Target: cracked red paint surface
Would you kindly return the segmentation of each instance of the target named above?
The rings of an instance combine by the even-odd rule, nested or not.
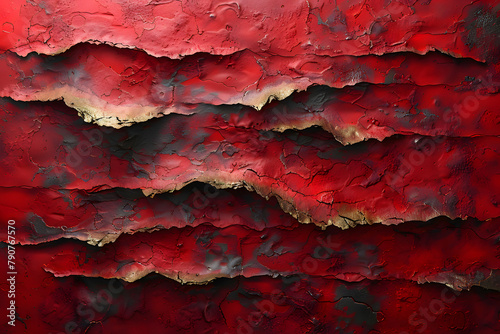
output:
[[[220,229],[232,225],[240,225],[259,231],[272,226],[287,229],[300,225],[295,219],[281,210],[275,199],[268,201],[254,193],[241,189],[232,191],[216,189],[206,184],[191,184],[171,194],[167,193],[158,195],[153,198],[147,197],[138,189],[133,190],[118,188],[94,192],[87,192],[83,190],[68,190],[49,188],[0,188],[1,208],[1,219],[15,219],[23,223],[17,230],[17,240],[22,244],[36,244],[64,238],[73,238],[101,245],[112,242],[123,233],[131,234],[140,231],[151,231],[164,229],[192,227],[208,223]],[[14,214],[6,215],[7,210],[14,210]]]
[[[485,222],[471,220],[463,222],[438,218],[426,223],[410,222],[396,226],[383,226],[377,225],[343,231],[331,228],[323,231],[310,225],[301,226],[291,217],[283,214],[276,202],[268,203],[255,194],[239,191],[235,197],[234,192],[215,190],[202,185],[195,185],[177,193],[159,196],[152,199],[143,198],[138,191],[117,190],[86,194],[80,191],[59,191],[48,189],[2,189],[3,206],[13,208],[23,197],[27,207],[16,207],[17,211],[27,214],[15,218],[26,223],[18,227],[18,241],[22,244],[38,244],[62,238],[73,238],[101,245],[118,240],[102,249],[69,242],[56,247],[42,246],[43,251],[54,256],[46,268],[58,276],[73,275],[95,276],[136,280],[151,272],[157,272],[174,279],[186,282],[201,282],[220,277],[305,274],[337,278],[347,281],[394,278],[445,283],[459,289],[494,279],[500,266],[500,259],[487,256],[498,251],[498,218]],[[37,196],[37,207],[28,207],[29,196]],[[48,214],[46,208],[50,205],[56,213]],[[73,216],[73,220],[61,218]],[[213,194],[210,199],[204,194]],[[493,284],[490,288],[500,289]]]
[[[334,224],[343,228],[360,224],[383,222],[387,224],[413,220],[427,220],[443,214],[451,218],[474,217],[483,220],[500,216],[497,188],[500,184],[500,172],[496,167],[499,159],[500,141],[499,137],[487,136],[468,138],[408,136],[388,139],[383,142],[369,141],[346,147],[334,141],[330,134],[312,129],[299,132],[263,133],[251,128],[230,127],[225,124],[223,115],[209,113],[187,116],[175,115],[119,130],[108,129],[104,135],[96,126],[85,124],[70,110],[60,111],[60,105],[12,103],[5,100],[2,108],[6,126],[12,125],[9,135],[2,138],[2,146],[6,153],[5,164],[0,170],[7,177],[0,182],[2,187],[23,186],[48,187],[91,190],[118,187],[143,190],[146,195],[177,190],[194,181],[207,182],[219,187],[245,187],[265,197],[276,196],[284,210],[303,222],[311,222],[321,225]]]
[[[0,331],[10,333],[247,333],[494,333],[500,331],[499,161],[500,147],[500,11],[496,1],[266,1],[29,1],[10,0],[0,4],[0,203],[2,262],[15,262],[15,273],[0,281],[0,309],[7,311]],[[15,328],[9,321],[13,275],[15,279]]]
[[[290,230],[277,227],[257,231],[238,225],[221,228],[207,225],[120,236],[117,241],[100,248],[76,242],[69,242],[56,246],[42,246],[43,251],[52,255],[51,261],[45,264],[45,269],[56,276],[81,275],[91,277],[116,278],[134,281],[154,272],[182,282],[204,282],[221,277],[276,275],[285,276],[299,274],[324,277],[346,281],[403,279],[421,283],[430,282],[444,283],[457,289],[467,288],[485,281],[484,285],[500,291],[500,287],[488,283],[499,279],[500,259],[488,256],[498,251],[497,241],[500,235],[497,230],[499,219],[484,223],[474,222],[451,222],[445,219],[436,219],[425,223],[405,223],[402,227],[374,225],[341,231],[332,229],[323,231],[311,225],[303,225]]]
[[[149,276],[139,281],[132,283],[75,276],[64,278],[57,278],[41,269],[40,263],[47,263],[52,256],[40,248],[24,247],[20,253],[19,279],[25,291],[18,301],[33,306],[19,311],[18,330],[23,333],[24,328],[36,328],[41,333],[64,333],[66,328],[71,332],[101,333],[128,332],[139,325],[141,331],[169,333],[196,332],[247,333],[289,332],[293,333],[316,332],[355,332],[367,333],[371,331],[396,334],[403,331],[415,333],[423,328],[429,332],[442,332],[493,333],[499,329],[498,314],[500,292],[476,288],[467,291],[457,292],[438,284],[419,284],[402,280],[365,281],[350,283],[325,277],[293,276],[285,278],[264,277],[221,279],[206,285],[182,285],[171,280],[156,276]]]
[[[495,45],[495,40],[485,28],[495,20],[495,1],[431,1],[387,2],[374,0],[368,1],[339,1],[335,3],[319,1],[246,1],[232,2],[208,1],[202,2],[180,1],[171,2],[79,1],[73,2],[67,1],[49,2],[35,1],[26,3],[19,1],[2,2],[2,49],[11,49],[23,56],[32,51],[49,54],[58,53],[78,43],[89,41],[146,50],[152,55],[176,58],[199,52],[208,52],[225,55],[246,49],[284,55],[313,53],[323,55],[361,55],[369,53],[378,54],[403,51],[424,52],[435,49],[460,57],[485,58],[484,45]],[[480,24],[475,23],[477,16],[481,18]]]
[[[196,107],[192,104],[241,104],[262,108],[270,98],[284,99],[296,90],[301,91],[313,85],[322,85],[337,88],[360,83],[388,84],[401,88],[403,96],[418,90],[427,91],[435,102],[425,104],[418,100],[405,104],[398,103],[398,88],[384,102],[398,107],[388,111],[396,124],[403,128],[402,122],[397,120],[403,111],[420,108],[424,113],[442,115],[457,102],[453,92],[481,96],[480,105],[474,105],[468,113],[478,117],[499,100],[497,94],[500,81],[498,66],[492,67],[466,59],[459,60],[437,53],[420,56],[409,53],[357,57],[347,56],[330,57],[311,55],[297,57],[263,56],[247,51],[224,57],[201,54],[178,60],[148,56],[143,52],[132,50],[123,50],[107,46],[81,44],[62,54],[55,56],[40,56],[31,54],[25,59],[10,53],[0,55],[0,67],[5,74],[0,83],[0,95],[22,101],[63,99],[68,106],[76,108],[85,119],[95,121],[99,124],[120,127],[164,114],[174,113],[189,114],[203,110],[205,106]],[[343,108],[338,111],[332,103],[325,105],[316,97],[314,107],[328,116],[333,113],[342,115],[350,111]],[[330,129],[340,125],[332,116],[326,126]],[[269,111],[265,110],[250,119],[264,117]],[[290,125],[287,119],[281,122],[283,127]],[[305,126],[315,124],[305,118]],[[413,88],[407,93],[406,84]],[[379,114],[374,119],[387,117]],[[451,93],[442,94],[443,88]],[[377,103],[378,109],[383,105]]]

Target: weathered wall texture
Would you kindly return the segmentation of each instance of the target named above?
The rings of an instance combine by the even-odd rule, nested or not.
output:
[[[0,2],[0,230],[2,257],[1,333],[204,333],[208,334],[297,333],[498,333],[500,327],[500,3],[484,0],[241,1],[13,0]]]

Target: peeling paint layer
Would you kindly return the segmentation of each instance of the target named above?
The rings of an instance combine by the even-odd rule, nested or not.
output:
[[[64,332],[65,327],[90,333],[130,332],[131,329],[154,333],[160,327],[163,333],[199,333],[207,329],[224,333],[237,333],[251,330],[255,333],[283,332],[297,334],[308,332],[350,332],[367,333],[371,331],[394,334],[403,331],[415,332],[423,328],[430,332],[452,333],[458,331],[474,334],[488,334],[500,330],[498,319],[500,300],[500,292],[474,287],[469,291],[458,292],[437,284],[419,284],[402,280],[363,281],[351,283],[326,277],[296,275],[284,278],[261,277],[247,278],[219,279],[206,285],[183,285],[156,275],[150,275],[139,281],[130,283],[114,280],[78,277],[56,278],[42,269],[40,264],[48,262],[52,255],[32,247],[25,247],[20,255],[19,283],[23,288],[17,299],[28,305],[40,305],[19,309],[20,331]]]
[[[253,51],[287,56],[301,54],[313,54],[329,56],[379,54],[404,51],[413,51],[419,53],[436,50],[458,57],[469,57],[481,60],[498,56],[499,43],[494,29],[484,29],[483,25],[475,23],[476,16],[481,15],[490,26],[498,20],[496,2],[488,0],[475,1],[461,0],[451,2],[444,0],[399,2],[393,1],[372,0],[368,2],[359,0],[328,2],[316,0],[310,1],[235,1],[226,3],[213,1],[174,1],[162,2],[94,0],[60,1],[17,1],[2,2],[0,9],[2,26],[0,33],[0,49],[13,51],[24,56],[33,51],[46,54],[57,54],[81,42],[103,43],[125,48],[139,48],[152,55],[178,58],[200,52],[224,55],[247,49]]]
[[[447,95],[432,87],[439,85],[452,93],[469,91],[481,105],[474,105],[474,115],[485,111],[486,105],[482,96],[497,93],[500,85],[498,66],[486,66],[468,59],[459,60],[436,53],[420,56],[409,53],[356,57],[346,56],[332,57],[312,55],[289,57],[261,55],[246,51],[224,57],[199,54],[179,60],[165,58],[157,59],[137,50],[123,50],[111,47],[81,44],[58,56],[40,56],[32,54],[25,59],[10,53],[0,54],[0,69],[4,74],[0,82],[0,95],[23,101],[46,101],[62,99],[69,106],[76,109],[88,121],[94,121],[101,125],[120,127],[171,113],[190,114],[204,108],[191,106],[202,103],[211,105],[236,104],[251,106],[259,110],[271,99],[283,100],[295,91],[303,91],[315,84],[338,88],[362,83],[383,84],[408,84],[416,86],[421,90],[430,90],[434,101],[430,108],[438,109],[437,118],[454,105],[446,101]],[[398,93],[394,92],[385,103],[378,106],[386,112],[391,112],[390,99],[397,99]],[[413,107],[422,109],[426,107],[414,100]],[[338,114],[345,114],[345,110],[337,110]],[[320,101],[316,101],[317,107],[321,109]],[[330,122],[329,129],[337,123]]]
[[[14,219],[19,222],[17,229],[17,241],[24,245],[53,241],[62,238],[72,238],[100,245],[115,241],[122,234],[131,234],[142,231],[153,232],[158,230],[206,224],[221,228],[233,225],[241,225],[251,229],[260,231],[266,228],[275,227],[289,229],[297,226],[298,222],[292,217],[282,211],[274,198],[267,201],[255,193],[243,189],[231,190],[216,189],[208,184],[193,183],[176,192],[162,194],[152,197],[145,197],[140,189],[133,190],[120,188],[90,192],[82,190],[67,190],[48,188],[0,188],[0,219]],[[7,236],[0,233],[6,242]]]
[[[205,182],[219,188],[245,188],[255,191],[265,198],[276,197],[284,210],[305,223],[312,222],[321,225],[334,225],[344,228],[361,224],[382,222],[388,224],[411,220],[426,220],[442,215],[452,218],[474,217],[483,220],[500,216],[497,187],[500,181],[498,167],[500,138],[491,136],[466,138],[407,136],[389,138],[382,142],[370,141],[344,146],[333,139],[330,134],[314,129],[298,132],[270,133],[224,125],[224,117],[211,114],[185,116],[175,115],[120,130],[107,129],[105,134],[100,128],[83,122],[70,110],[61,105],[12,103],[5,100],[2,108],[8,134],[2,137],[2,146],[6,154],[5,163],[0,170],[5,177],[0,183],[2,187],[21,186],[92,190],[118,187],[143,190],[146,196],[177,190],[194,181]]]
[[[330,228],[324,231],[313,225],[301,225],[290,230],[277,227],[256,231],[239,224],[221,228],[209,225],[205,225],[120,236],[115,243],[106,245],[102,249],[76,242],[42,247],[54,255],[44,268],[58,277],[73,275],[122,279],[134,282],[150,273],[158,273],[182,283],[203,283],[217,278],[242,276],[249,277],[266,275],[270,276],[309,275],[339,279],[346,281],[405,279],[420,283],[433,282],[445,284],[455,289],[469,289],[474,285],[481,285],[483,281],[500,279],[500,258],[488,256],[497,252],[498,229],[499,219],[486,222],[471,221],[462,222],[439,218],[426,223],[410,222],[396,226],[375,225],[359,227],[345,231]],[[500,292],[500,285],[490,287]],[[85,262],[77,259],[86,258]]]

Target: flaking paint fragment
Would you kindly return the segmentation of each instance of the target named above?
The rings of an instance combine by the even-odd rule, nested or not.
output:
[[[239,104],[261,109],[271,100],[282,100],[296,91],[303,91],[314,85],[320,85],[337,88],[363,83],[377,84],[411,85],[416,90],[427,90],[435,101],[427,112],[443,119],[444,112],[458,102],[452,95],[457,92],[470,94],[480,103],[468,112],[479,116],[493,103],[498,102],[497,92],[500,85],[498,66],[491,67],[468,59],[459,60],[437,53],[420,56],[409,53],[390,54],[381,56],[342,56],[332,57],[312,55],[289,57],[261,55],[246,51],[225,57],[199,54],[179,60],[164,58],[157,59],[137,50],[124,50],[112,47],[81,44],[58,56],[39,56],[33,53],[24,59],[12,53],[0,54],[0,68],[4,74],[0,82],[0,95],[23,101],[48,101],[62,99],[69,106],[76,109],[86,121],[93,121],[100,125],[119,127],[172,113],[189,114],[202,111],[206,106],[196,104],[215,105]],[[399,103],[389,103],[399,97],[398,91],[377,107],[395,118],[404,116],[397,115]],[[414,100],[409,111],[414,113],[427,107]],[[324,90],[325,100],[336,100],[335,90]],[[257,120],[273,112],[271,107],[261,113],[254,113]],[[331,120],[323,126],[329,129],[343,125]],[[449,90],[453,103],[446,101],[447,94],[440,93],[439,88]],[[341,116],[350,110],[334,110]],[[308,115],[299,106],[295,112]],[[292,125],[283,120],[281,127],[288,127]],[[315,106],[320,110],[327,107],[320,105]],[[394,88],[382,87],[389,91]]]
[[[10,134],[2,138],[2,144],[6,153],[5,164],[0,170],[7,177],[0,181],[0,186],[48,187],[67,189],[93,190],[115,188],[141,189],[148,195],[178,190],[195,181],[208,183],[218,188],[244,188],[255,191],[265,198],[276,196],[283,210],[303,222],[312,222],[321,226],[330,225],[346,228],[362,224],[382,223],[389,224],[413,220],[426,220],[442,215],[452,218],[474,217],[483,220],[500,216],[496,187],[500,179],[497,167],[500,141],[497,136],[480,136],[469,138],[411,136],[392,137],[381,142],[371,140],[346,147],[334,140],[330,134],[316,129],[278,133],[260,132],[254,129],[225,126],[223,116],[205,113],[188,116],[173,115],[119,130],[107,129],[105,134],[97,126],[84,123],[70,110],[59,104],[28,104],[5,101],[2,108]]]
[[[499,223],[498,218],[485,223],[472,220],[462,222],[438,217],[426,223],[414,222],[389,226],[378,224],[343,231],[331,227],[323,231],[313,225],[301,225],[288,228],[279,226],[256,231],[241,225],[228,225],[224,227],[204,225],[120,236],[114,243],[98,248],[78,242],[69,242],[56,246],[41,246],[45,250],[50,251],[52,258],[44,268],[58,277],[73,275],[122,279],[128,281],[135,281],[151,273],[158,273],[182,283],[205,283],[220,277],[232,278],[238,276],[252,277],[265,275],[272,276],[308,275],[333,278],[351,282],[364,280],[401,279],[423,283],[430,282],[441,283],[458,290],[468,289],[488,279],[493,280],[500,272],[500,259],[487,256],[497,252],[497,241],[500,236],[496,229]],[[76,255],[86,258],[85,262],[79,262]],[[500,291],[500,286],[490,286],[490,288]]]
[[[500,329],[498,319],[500,292],[474,287],[469,291],[458,292],[438,284],[419,284],[403,280],[363,280],[359,282],[347,282],[327,277],[296,275],[283,278],[266,276],[247,278],[218,279],[205,285],[182,284],[156,275],[150,275],[134,283],[77,276],[58,278],[44,271],[40,263],[48,263],[53,254],[26,246],[20,254],[19,283],[23,288],[19,298],[19,316],[23,321],[20,331],[50,331],[67,327],[82,331],[102,333],[117,331],[126,333],[135,330],[154,332],[159,328],[164,333],[200,332],[207,329],[224,333],[252,330],[257,333],[278,331],[299,334],[309,331],[341,332],[355,332],[365,333],[372,331],[390,333],[410,330],[414,332],[425,327],[428,332],[452,332],[461,331],[474,334],[494,333]],[[41,305],[41,307],[27,307],[32,305]],[[78,307],[80,314],[74,312]]]
[[[227,3],[214,1],[193,2],[187,1],[162,2],[73,1],[35,1],[26,2],[20,1],[3,2],[0,8],[2,25],[0,49],[11,50],[23,56],[33,51],[46,54],[58,54],[81,42],[111,45],[122,48],[138,48],[152,55],[179,58],[201,52],[224,55],[247,49],[253,51],[287,56],[309,54],[325,55],[329,56],[379,54],[406,51],[421,53],[436,50],[458,57],[470,57],[478,60],[493,59],[498,55],[499,46],[495,29],[482,29],[498,21],[498,9],[495,1],[483,0],[479,1],[457,0],[451,4],[445,0],[400,2],[379,0],[326,2],[318,0],[308,1],[235,1]],[[475,24],[479,15],[489,24]]]

